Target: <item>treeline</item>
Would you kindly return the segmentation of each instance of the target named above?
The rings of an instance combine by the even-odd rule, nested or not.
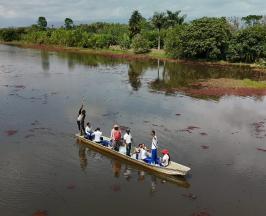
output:
[[[47,22],[45,17],[39,17],[37,24],[23,28],[10,28],[0,29],[0,40],[5,41],[22,41],[37,44],[57,45],[61,46],[91,48],[95,49],[110,48],[110,47],[124,50],[133,49],[135,53],[146,53],[153,49],[159,49],[163,48],[168,56],[173,58],[217,60],[225,60],[233,62],[249,62],[247,63],[259,62],[265,65],[266,53],[266,16],[252,15],[240,18],[235,17],[227,18],[223,17],[219,18],[205,17],[188,22],[185,21],[186,16],[181,14],[181,11],[171,12],[173,11],[159,12],[155,12],[151,18],[147,19],[142,16],[138,11],[133,11],[128,24],[119,24],[98,22],[90,24],[75,25],[72,19],[66,17],[64,26],[57,28],[51,27],[47,27]]]

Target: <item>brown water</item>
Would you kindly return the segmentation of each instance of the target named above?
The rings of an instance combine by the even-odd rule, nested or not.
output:
[[[0,177],[0,216],[34,216],[112,215],[175,215],[194,216],[219,215],[266,216],[266,151],[266,107],[266,97],[247,97],[225,96],[213,99],[209,98],[201,99],[188,96],[181,92],[172,93],[166,90],[165,86],[170,88],[188,86],[197,80],[213,78],[265,79],[264,75],[258,75],[244,68],[220,68],[169,63],[147,62],[140,62],[106,58],[97,56],[63,53],[46,52],[0,45]],[[150,129],[156,129],[160,146],[169,148],[172,159],[192,168],[191,174],[185,179],[177,179],[175,183],[142,171],[96,152],[77,142],[73,135],[76,131],[76,114],[83,99],[86,107],[87,117],[94,127],[100,127],[105,134],[109,134],[111,126],[115,123],[131,128],[136,144],[143,142],[150,144]],[[151,84],[159,80],[162,88],[157,88]]]

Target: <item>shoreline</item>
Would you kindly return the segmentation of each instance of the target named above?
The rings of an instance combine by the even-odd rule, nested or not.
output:
[[[24,48],[28,48],[35,49],[50,51],[61,52],[69,52],[85,54],[91,54],[109,57],[112,58],[119,58],[129,60],[161,60],[161,61],[177,63],[195,65],[203,65],[213,67],[249,67],[251,70],[261,72],[266,72],[266,68],[255,64],[241,63],[232,63],[225,61],[209,61],[199,60],[181,59],[177,59],[171,58],[166,56],[163,50],[160,51],[154,50],[146,54],[136,54],[130,50],[106,49],[94,49],[74,47],[57,46],[44,44],[32,44],[20,42],[4,42],[0,41],[0,44],[7,45],[16,46]]]

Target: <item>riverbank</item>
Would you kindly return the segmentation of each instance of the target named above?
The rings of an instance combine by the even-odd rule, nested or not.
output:
[[[168,57],[164,50],[160,50],[152,49],[150,53],[144,54],[136,54],[131,50],[122,50],[116,47],[112,47],[108,49],[93,49],[73,47],[58,46],[42,44],[32,44],[21,42],[13,41],[15,42],[4,42],[0,41],[0,44],[10,45],[17,46],[25,48],[39,49],[48,51],[65,52],[85,53],[90,54],[105,56],[113,58],[121,58],[129,60],[159,60],[169,62],[173,62],[185,64],[204,65],[216,67],[229,67],[233,66],[242,67],[250,67],[253,71],[264,72],[266,73],[266,67],[261,66],[257,64],[239,63],[233,63],[225,61],[216,61],[194,60],[176,59]]]

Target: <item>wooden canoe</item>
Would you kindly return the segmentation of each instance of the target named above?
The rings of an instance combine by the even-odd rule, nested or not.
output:
[[[190,168],[172,161],[170,161],[170,164],[166,167],[157,166],[146,163],[144,161],[135,159],[128,156],[120,153],[116,151],[109,147],[106,147],[102,145],[87,139],[82,136],[78,134],[76,134],[76,136],[79,140],[93,148],[101,152],[110,154],[111,155],[117,157],[134,164],[147,170],[150,171],[163,175],[172,176],[185,176],[190,170]],[[104,138],[105,140],[109,140],[109,138],[105,137]]]

